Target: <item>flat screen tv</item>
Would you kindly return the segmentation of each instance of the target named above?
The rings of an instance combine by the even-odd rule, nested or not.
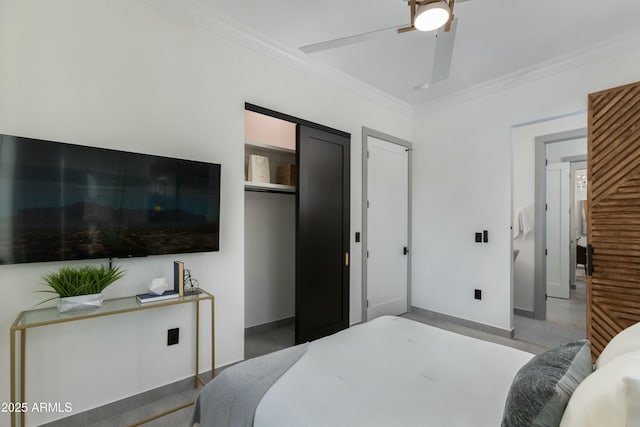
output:
[[[219,250],[220,164],[208,163],[4,135],[0,135],[0,264],[105,258],[117,258],[213,251]]]

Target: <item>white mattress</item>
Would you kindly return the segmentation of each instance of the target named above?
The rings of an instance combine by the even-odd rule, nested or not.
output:
[[[391,426],[496,427],[500,425],[505,400],[514,374],[534,355],[516,349],[460,335],[402,318],[385,316],[311,343],[305,355],[280,378],[263,397],[255,413],[254,427],[353,426]]]

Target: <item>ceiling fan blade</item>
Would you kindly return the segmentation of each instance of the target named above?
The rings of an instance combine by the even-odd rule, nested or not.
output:
[[[396,32],[399,26],[395,26],[382,29],[336,39],[304,46],[299,48],[305,53],[308,54],[340,47],[361,42],[379,37],[382,33],[389,32]]]
[[[431,79],[431,83],[435,83],[447,79],[449,75],[452,57],[457,26],[457,19],[454,19],[451,24],[450,31],[446,31],[442,27],[437,34],[436,45]]]

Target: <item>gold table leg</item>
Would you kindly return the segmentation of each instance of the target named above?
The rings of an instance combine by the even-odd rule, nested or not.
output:
[[[200,302],[198,301],[194,304],[196,305],[195,314],[196,318],[195,341],[196,345],[195,346],[195,369],[194,388],[198,388],[199,382],[198,383],[199,367],[199,319],[200,317],[199,312]]]
[[[211,299],[211,379],[216,376],[216,369],[215,358],[216,354],[215,337],[215,329],[212,328],[215,326],[215,317],[214,304],[215,298],[212,294]]]
[[[25,361],[26,339],[26,330],[18,330],[11,327],[10,334],[10,403],[12,406],[10,413],[11,427],[16,427],[18,417],[17,413],[19,412],[20,426],[25,426],[25,411],[23,407],[25,400]],[[20,399],[17,398],[16,385],[16,333],[20,332],[20,375],[19,379],[20,391]]]
[[[15,390],[16,384],[15,371],[16,367],[15,366],[15,337],[16,331],[12,328],[10,332],[10,395],[10,403],[15,403]],[[15,412],[11,411],[10,415],[11,423],[11,427],[15,427],[16,421]]]

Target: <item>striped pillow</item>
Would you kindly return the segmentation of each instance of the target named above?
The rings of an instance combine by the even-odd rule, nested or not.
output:
[[[574,390],[592,371],[592,367],[589,340],[581,340],[560,346],[535,356],[519,370],[513,381],[506,402],[501,427],[556,427],[560,424],[566,405]]]

